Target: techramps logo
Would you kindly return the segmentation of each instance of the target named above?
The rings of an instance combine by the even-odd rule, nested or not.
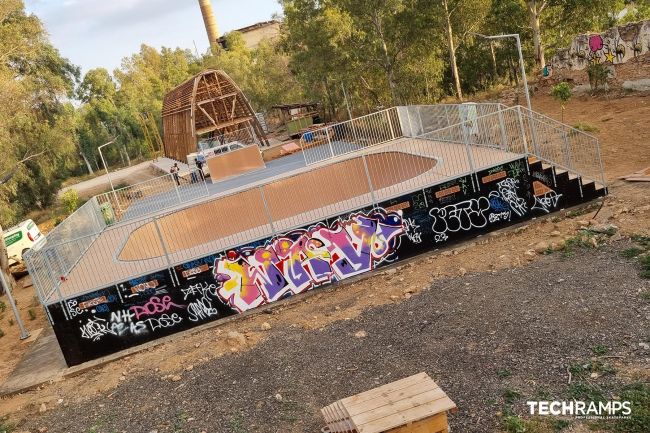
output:
[[[620,401],[616,400],[610,401],[589,402],[572,400],[573,401],[526,401],[530,415],[549,416],[573,416],[577,419],[606,420],[629,419],[632,413],[632,403],[629,401]]]

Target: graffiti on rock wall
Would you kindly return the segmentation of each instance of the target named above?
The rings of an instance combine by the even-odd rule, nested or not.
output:
[[[392,255],[398,244],[398,238],[405,230],[400,213],[376,210],[369,214],[356,214],[345,220],[339,220],[329,227],[320,224],[306,230],[298,230],[272,240],[268,245],[228,252],[226,256],[215,260],[214,277],[219,286],[217,291],[220,297],[236,310],[241,312],[282,298],[309,290],[321,284],[343,279],[369,271]]]
[[[650,52],[650,22],[648,20],[608,29],[604,33],[596,34],[579,35],[573,40],[569,49],[559,50],[557,55],[552,60],[553,69],[563,68],[577,70],[585,69],[591,64],[619,65],[635,59],[644,54]]]

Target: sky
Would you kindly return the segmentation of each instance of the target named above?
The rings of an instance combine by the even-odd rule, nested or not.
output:
[[[195,50],[202,54],[207,51],[209,45],[199,6],[198,0],[25,0],[27,12],[38,16],[45,25],[52,43],[63,55],[82,68],[82,74],[95,67],[104,67],[111,72],[120,65],[122,59],[138,51],[142,43],[158,48],[162,46]],[[270,19],[274,13],[281,13],[282,9],[277,0],[211,0],[221,35],[225,32]]]

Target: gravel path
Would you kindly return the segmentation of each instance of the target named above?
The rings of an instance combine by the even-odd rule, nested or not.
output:
[[[650,303],[639,295],[641,290],[650,290],[650,281],[640,279],[633,262],[620,256],[619,250],[627,246],[623,241],[617,247],[578,252],[574,257],[563,258],[559,253],[542,258],[525,267],[494,273],[468,274],[459,278],[436,280],[431,288],[398,303],[370,309],[354,320],[336,322],[322,329],[312,331],[274,326],[267,340],[247,351],[214,359],[183,373],[178,382],[151,375],[128,377],[117,389],[79,405],[61,406],[29,420],[22,430],[48,426],[48,432],[126,432],[130,433],[197,432],[241,433],[248,432],[318,432],[322,426],[319,408],[337,399],[425,370],[459,406],[459,412],[449,418],[455,432],[498,432],[499,412],[505,409],[504,392],[511,389],[512,411],[526,413],[525,399],[537,396],[561,397],[567,395],[567,365],[588,361],[595,346],[606,346],[609,355],[623,355],[620,367],[647,365],[650,353],[638,344],[650,341]],[[623,375],[613,375],[591,380],[607,391],[620,387]],[[357,331],[365,331],[368,336],[357,338]],[[409,278],[407,267],[402,276]]]

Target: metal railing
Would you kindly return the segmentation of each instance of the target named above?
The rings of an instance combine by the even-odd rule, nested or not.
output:
[[[60,287],[93,244],[107,228],[131,219],[135,219],[203,198],[209,194],[207,183],[199,170],[193,170],[176,176],[169,174],[95,196],[90,199],[46,235],[47,242],[39,251],[29,250],[23,257],[26,266],[33,279],[39,298],[44,304],[55,295],[63,296],[60,292]],[[97,265],[96,270],[101,269],[101,264]]]
[[[325,146],[326,152],[316,161],[331,160],[329,164],[313,165],[293,175],[242,188],[196,203],[182,205],[154,216],[140,213],[131,218],[123,218],[119,224],[107,224],[99,236],[94,232],[59,244],[55,250],[46,248],[38,257],[35,285],[43,303],[63,302],[67,315],[74,316],[74,307],[65,303],[66,299],[219,253],[235,247],[254,243],[352,211],[372,206],[453,179],[531,155],[580,175],[604,182],[598,140],[594,137],[521,107],[506,108],[498,104],[477,104],[473,109],[463,105],[395,107],[338,127],[334,125],[323,129],[326,142],[312,147]],[[340,153],[332,150],[334,133],[340,140],[351,140],[359,147]],[[481,184],[475,179],[468,187],[480,192]],[[73,252],[63,260],[59,256],[60,250]],[[78,258],[72,265],[69,256]]]
[[[209,191],[203,173],[196,168],[184,173],[165,175],[101,194],[95,197],[102,215],[107,225],[156,213],[177,205],[193,201],[209,195]]]
[[[311,165],[366,148],[388,142],[403,136],[397,106],[347,121],[306,132],[300,137],[300,144],[305,160],[306,165]]]
[[[414,137],[474,118],[497,112],[505,107],[501,104],[495,103],[468,103],[460,104],[420,105],[394,107],[347,121],[330,125],[304,133],[300,139],[300,144],[307,166],[311,165],[369,147],[379,145],[403,137]]]

